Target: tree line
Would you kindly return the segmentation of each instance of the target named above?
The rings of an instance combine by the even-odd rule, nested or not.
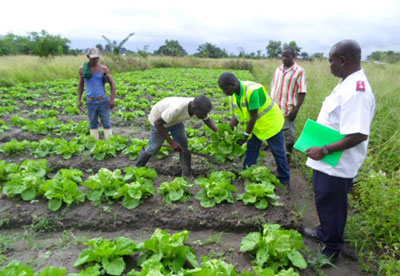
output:
[[[7,55],[15,55],[20,54],[35,55],[43,57],[62,55],[71,55],[84,54],[87,49],[71,49],[69,44],[72,42],[67,38],[64,38],[59,35],[51,35],[45,29],[40,32],[31,32],[24,36],[15,35],[11,33],[4,35],[0,35],[0,56]],[[198,46],[197,51],[193,55],[198,57],[213,58],[225,58],[234,57],[254,59],[271,58],[280,58],[285,47],[290,46],[295,49],[298,57],[305,60],[324,59],[324,53],[317,53],[309,54],[303,50],[294,40],[284,44],[280,41],[269,40],[265,49],[266,55],[261,49],[254,52],[246,53],[243,48],[239,48],[239,54],[237,55],[230,53],[214,44],[210,42],[206,42]],[[119,42],[111,40],[103,35],[105,41],[104,45],[100,43],[96,45],[102,52],[116,55],[127,54],[139,55],[145,57],[150,55],[173,56],[187,56],[188,54],[185,49],[181,46],[178,40],[168,39],[164,41],[166,42],[151,54],[148,50],[148,45],[144,46],[143,49],[139,49],[135,52],[125,48],[124,44],[136,33],[132,32],[125,38]],[[400,52],[389,51],[385,52],[377,51],[367,57],[367,60],[389,63],[400,62]]]

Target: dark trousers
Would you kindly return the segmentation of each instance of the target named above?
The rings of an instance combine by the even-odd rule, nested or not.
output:
[[[313,180],[316,208],[318,213],[320,224],[317,229],[317,234],[323,242],[325,246],[323,250],[324,255],[329,256],[339,254],[344,242],[343,235],[347,217],[348,203],[348,199],[347,195],[352,185],[353,179],[351,178],[345,178],[330,176],[320,171],[314,170],[313,175]]]
[[[288,184],[290,181],[290,171],[288,162],[285,150],[284,141],[284,135],[282,129],[281,131],[267,140],[267,142],[274,157],[277,167],[278,177],[280,181],[284,184]],[[243,169],[247,169],[246,168],[256,164],[259,154],[262,142],[263,141],[259,139],[253,134],[250,140],[247,141],[247,146],[244,160],[243,165]]]

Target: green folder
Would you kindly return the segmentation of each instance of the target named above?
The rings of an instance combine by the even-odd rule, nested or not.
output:
[[[333,129],[326,126],[320,124],[310,119],[308,119],[300,136],[293,147],[305,153],[305,150],[314,147],[321,147],[338,141],[344,138],[346,136],[341,134],[337,131]],[[334,167],[337,165],[341,157],[343,151],[337,151],[327,155],[320,160]]]

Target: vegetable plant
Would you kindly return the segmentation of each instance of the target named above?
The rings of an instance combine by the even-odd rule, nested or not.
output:
[[[188,191],[187,192],[186,188],[190,188],[194,185],[185,180],[185,178],[181,177],[176,177],[173,181],[169,182],[163,182],[158,189],[158,193],[164,195],[163,198],[167,203],[178,202],[185,202],[189,200],[192,194]]]
[[[198,267],[191,270],[187,270],[184,275],[187,276],[205,276],[214,275],[235,276],[239,276],[239,275],[234,267],[234,265],[226,263],[226,262],[220,259],[208,259],[206,256],[202,257],[202,263],[203,263],[201,267]]]
[[[294,230],[289,230],[281,229],[278,224],[263,224],[263,233],[255,232],[249,234],[242,240],[240,250],[242,252],[249,252],[251,256],[255,257],[254,263],[258,266],[271,268],[275,272],[281,269],[293,266],[302,269],[306,268],[307,264],[299,250],[304,249],[304,245],[302,237],[300,233]]]
[[[243,134],[239,134],[238,132],[232,130],[228,124],[218,124],[218,132],[212,132],[211,135],[210,153],[214,155],[217,161],[222,163],[233,160],[236,157],[243,155],[245,151],[245,148],[240,146],[237,141],[244,138]]]
[[[104,271],[108,274],[113,275],[121,275],[125,269],[126,265],[123,256],[130,255],[134,255],[136,252],[136,243],[132,240],[128,238],[124,237],[118,237],[112,241],[107,239],[97,238],[88,241],[85,245],[90,247],[83,250],[80,254],[77,260],[74,264],[74,267],[78,267],[84,264],[99,264]]]
[[[189,237],[189,232],[185,230],[181,232],[176,233],[172,236],[167,232],[157,228],[151,238],[142,243],[137,244],[140,252],[139,257],[138,264],[143,265],[148,260],[153,260],[160,261],[163,265],[167,273],[174,272],[172,273],[177,273],[184,268],[186,262],[190,263],[194,268],[198,266],[195,250],[191,247],[184,244]]]
[[[29,144],[29,142],[25,140],[21,141],[17,141],[16,139],[12,139],[12,140],[4,144],[0,147],[0,152],[2,152],[7,155],[17,154],[23,152],[27,147]]]
[[[44,192],[44,196],[49,200],[48,206],[51,211],[57,211],[61,206],[63,202],[69,205],[75,201],[84,202],[85,198],[85,194],[78,189],[78,183],[82,182],[83,172],[77,169],[61,169],[52,179],[47,181],[43,184],[42,188]]]
[[[108,201],[115,195],[119,188],[126,184],[121,173],[121,170],[117,169],[113,172],[105,168],[101,168],[97,174],[90,176],[88,180],[81,184],[89,188],[89,192],[87,194],[88,199],[92,202],[92,204],[96,206],[100,205],[104,201]]]
[[[212,172],[209,178],[200,178],[196,179],[196,183],[201,187],[201,190],[196,194],[195,198],[201,201],[200,203],[202,207],[207,208],[214,207],[215,205],[225,201],[232,203],[234,202],[234,198],[232,192],[237,192],[237,188],[231,182],[237,177],[234,173],[226,171],[220,171],[218,172]]]

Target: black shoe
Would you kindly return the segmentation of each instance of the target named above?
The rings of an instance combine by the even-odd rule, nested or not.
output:
[[[304,236],[305,236],[316,242],[322,242],[321,238],[318,235],[316,230],[311,228],[304,228],[303,231]]]
[[[322,263],[321,268],[326,268],[335,267],[335,265],[337,262],[339,258],[340,253],[336,253],[329,255],[325,253],[323,253],[325,257],[327,260],[323,265]]]

